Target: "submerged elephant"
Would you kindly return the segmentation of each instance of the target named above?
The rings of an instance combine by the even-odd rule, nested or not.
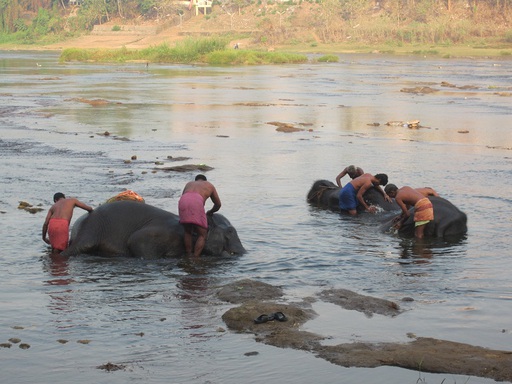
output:
[[[327,180],[316,180],[312,186],[307,196],[308,203],[323,208],[335,211],[340,211],[339,204],[339,193],[341,189],[332,182]],[[383,195],[374,188],[371,188],[367,190],[363,196],[365,200],[369,205],[373,205],[381,207],[384,211],[392,211],[401,209],[395,202],[389,202],[384,199]],[[362,212],[364,210],[362,206],[358,206],[358,211]]]
[[[62,254],[66,256],[88,254],[107,257],[122,256],[137,257],[151,259],[173,257],[179,257],[185,254],[183,239],[184,230],[177,215],[147,204],[133,201],[118,201],[102,205],[90,213],[79,218],[74,225],[71,234],[70,245]],[[203,253],[215,256],[233,255],[243,254],[245,250],[239,238],[236,230],[223,215],[215,213],[212,217],[208,216],[209,231]]]
[[[424,237],[453,238],[459,237],[467,233],[467,217],[465,213],[461,211],[454,205],[444,198],[432,196],[428,196],[433,205],[434,213],[434,219],[425,226]],[[398,232],[399,235],[406,237],[413,237],[415,228],[414,221],[414,208],[410,208],[410,216],[402,225]],[[399,215],[383,223],[381,229],[386,232],[392,230],[395,221]]]

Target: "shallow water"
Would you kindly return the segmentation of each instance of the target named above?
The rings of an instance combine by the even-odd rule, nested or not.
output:
[[[55,53],[0,51],[0,162],[2,181],[0,188],[1,233],[0,282],[0,343],[17,336],[31,348],[0,348],[2,373],[13,383],[52,382],[93,382],[254,383],[264,380],[315,382],[415,383],[420,378],[430,383],[466,382],[465,376],[435,375],[389,367],[373,369],[341,368],[301,351],[285,350],[256,343],[253,336],[227,332],[220,316],[231,306],[216,300],[216,287],[245,277],[284,287],[287,301],[300,300],[328,288],[341,288],[396,301],[412,296],[412,303],[400,303],[408,311],[392,319],[377,315],[371,318],[318,301],[312,306],[320,315],[302,328],[330,337],[326,343],[357,341],[407,341],[407,333],[508,350],[512,341],[512,285],[509,273],[512,175],[512,97],[499,95],[512,92],[512,60],[451,60],[370,55],[340,56],[340,63],[224,68],[151,64],[147,70],[144,65],[60,64]],[[221,211],[235,226],[248,253],[239,258],[192,262],[184,260],[108,260],[96,258],[49,258],[46,245],[40,240],[42,223],[54,193],[60,191],[95,206],[126,188],[140,193],[150,204],[175,212],[182,188],[196,173],[172,173],[154,169],[187,163],[206,164],[215,168],[206,175],[216,185],[223,203]],[[368,215],[349,218],[308,206],[304,198],[315,179],[333,179],[344,166],[353,163],[372,173],[386,173],[395,185],[431,186],[468,214],[468,235],[458,243],[428,242],[423,246],[379,232],[376,217]],[[269,122],[288,122],[307,129],[301,133],[279,133]],[[384,124],[389,121],[418,119],[425,128],[416,130]],[[425,85],[439,90],[435,94],[416,95],[399,90]],[[17,208],[20,199],[46,209],[34,215]],[[96,368],[108,362],[126,365],[126,370],[108,373]],[[86,100],[104,100],[108,103],[92,107]],[[488,383],[494,381],[471,377],[469,383]],[[176,163],[167,157],[191,157]],[[443,81],[456,87],[441,87]],[[125,164],[135,154],[138,160]]]

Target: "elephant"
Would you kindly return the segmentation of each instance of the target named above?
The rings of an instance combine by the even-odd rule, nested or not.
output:
[[[117,201],[101,205],[90,213],[79,218],[72,227],[69,246],[61,255],[68,256],[87,254],[108,257],[120,256],[152,259],[184,256],[185,252],[183,239],[184,229],[180,223],[178,215],[144,203],[133,201]],[[209,231],[203,253],[207,255],[220,256],[244,254],[245,250],[239,238],[236,230],[223,215],[216,213],[208,218]]]
[[[327,180],[316,180],[313,184],[307,196],[308,203],[326,209],[338,212],[340,211],[339,204],[339,193],[341,188],[336,185],[332,182]],[[389,202],[384,199],[383,195],[376,190],[376,188],[369,188],[363,196],[366,202],[371,205],[375,205],[380,207],[385,211],[392,211],[400,209],[397,203],[393,202]],[[364,211],[363,206],[358,206],[358,212]]]
[[[425,227],[424,236],[427,237],[442,238],[446,239],[451,238],[459,238],[467,233],[467,217],[465,213],[461,211],[454,205],[444,198],[433,196],[428,196],[433,206],[434,212],[434,220],[430,221]],[[402,225],[398,231],[398,235],[405,237],[414,237],[414,232],[415,228],[414,221],[414,206],[410,210],[410,216]],[[400,217],[398,215],[385,222],[381,226],[381,230],[388,232],[393,228],[394,222]]]

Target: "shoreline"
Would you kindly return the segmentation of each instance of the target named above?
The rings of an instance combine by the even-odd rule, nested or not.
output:
[[[262,44],[253,43],[250,38],[232,40],[228,46],[233,46],[236,42],[241,49],[260,51],[268,51],[304,54],[376,54],[401,55],[416,56],[421,58],[434,57],[446,59],[459,59],[463,58],[503,60],[512,60],[512,46],[496,48],[486,47],[476,47],[466,44],[447,46],[417,45],[412,44],[396,46],[382,44],[366,45],[352,43],[310,44],[284,44],[268,47]],[[60,52],[69,48],[88,50],[98,49],[111,50],[121,49],[140,50],[164,44],[173,45],[177,42],[186,39],[188,35],[169,34],[165,32],[157,35],[116,35],[112,34],[104,35],[85,35],[56,43],[42,45],[38,44],[23,45],[14,43],[0,44],[0,51],[50,51]]]

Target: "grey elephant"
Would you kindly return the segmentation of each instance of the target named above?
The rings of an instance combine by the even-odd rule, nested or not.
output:
[[[425,226],[424,237],[436,238],[455,239],[464,236],[467,232],[467,217],[465,213],[460,210],[449,201],[443,198],[434,196],[428,196],[432,204],[434,212],[434,219]],[[410,217],[403,223],[398,231],[399,235],[405,237],[413,237],[415,228],[414,217],[414,206],[410,210]],[[393,227],[400,215],[397,215],[382,224],[381,229],[386,232],[392,231]]]
[[[133,201],[118,201],[102,205],[90,213],[79,218],[72,228],[69,247],[61,254],[67,256],[83,254],[88,254],[106,257],[124,256],[151,259],[174,257],[182,257],[185,253],[183,240],[184,230],[177,215],[151,205]],[[208,216],[209,231],[203,254],[216,256],[239,255],[246,252],[239,238],[236,230],[223,215],[216,213],[212,216]]]
[[[339,195],[341,188],[336,185],[332,182],[328,180],[316,180],[313,184],[307,196],[307,201],[312,205],[338,212],[340,211],[339,204]],[[385,211],[393,211],[401,209],[396,202],[387,202],[382,195],[374,188],[369,188],[363,196],[365,200],[369,205],[373,205],[381,207]],[[358,206],[358,211],[364,211],[363,206]]]

